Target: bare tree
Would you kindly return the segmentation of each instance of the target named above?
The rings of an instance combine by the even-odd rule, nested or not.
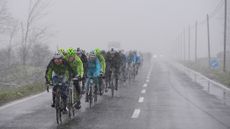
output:
[[[43,33],[45,31],[36,31],[36,23],[40,20],[45,16],[45,11],[47,7],[47,4],[44,3],[43,0],[30,0],[30,5],[28,15],[25,22],[23,23],[22,21],[21,26],[21,42],[20,55],[22,60],[22,64],[25,65],[26,65],[28,57],[29,51],[33,43],[36,42],[37,37]],[[45,29],[40,29],[43,30],[47,30]]]
[[[7,9],[7,4],[6,0],[0,0],[0,33],[4,33],[8,28],[9,26],[9,24],[12,20],[12,18],[9,13]]]
[[[16,24],[12,25],[10,30],[9,31],[9,39],[7,49],[7,64],[9,68],[11,66],[13,53],[12,52],[13,48],[12,43],[13,45],[13,40],[17,32],[17,24],[15,23]]]

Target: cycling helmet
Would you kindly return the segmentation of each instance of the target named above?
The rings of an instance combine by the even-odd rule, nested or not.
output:
[[[67,48],[67,55],[70,56],[75,56],[76,54],[75,50],[73,48],[69,48],[68,50]]]
[[[58,51],[60,54],[64,54],[65,52],[66,51],[62,48],[58,49]]]
[[[98,48],[95,49],[95,54],[97,54],[101,53],[101,50]]]
[[[63,58],[63,55],[58,52],[54,54],[53,59],[59,59]]]
[[[77,51],[81,51],[81,49],[79,48],[77,48]]]
[[[83,54],[82,53],[82,50],[79,48],[76,49],[76,54],[79,55]]]
[[[116,52],[113,47],[112,49],[111,47],[110,54],[115,54]]]

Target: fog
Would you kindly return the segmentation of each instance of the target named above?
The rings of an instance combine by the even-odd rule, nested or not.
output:
[[[206,14],[213,11],[216,7],[219,1],[220,0],[70,0],[66,1],[62,0],[54,0],[51,1],[47,11],[47,15],[41,24],[45,24],[48,25],[50,30],[53,35],[50,39],[49,45],[52,49],[56,49],[56,47],[61,47],[65,48],[70,47],[80,47],[89,50],[97,47],[106,49],[108,41],[116,41],[121,42],[123,49],[134,49],[156,53],[161,53],[165,54],[172,52],[172,46],[176,45],[176,40],[179,34],[189,25],[194,26],[196,20],[201,21],[206,18]],[[28,7],[28,0],[8,0],[8,6],[13,16],[22,19],[27,15]],[[192,40],[190,44],[194,44]],[[222,31],[217,33],[222,34]],[[206,49],[205,44],[203,48]],[[205,41],[205,39],[199,41]],[[202,56],[202,53],[198,54]]]

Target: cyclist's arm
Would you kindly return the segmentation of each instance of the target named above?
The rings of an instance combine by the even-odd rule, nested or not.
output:
[[[50,67],[53,60],[53,58],[49,63],[46,70],[45,75],[45,79],[47,84],[49,82],[48,79],[47,75],[48,73],[49,67]]]
[[[47,83],[51,83],[52,79],[52,74],[53,70],[52,65],[53,64],[48,65],[46,72],[46,75],[45,76],[47,80]]]
[[[77,68],[78,76],[80,76],[82,78],[84,74],[84,70],[83,63],[79,56],[76,56]]]
[[[99,59],[101,64],[101,68],[104,75],[106,69],[106,65],[105,58],[101,55],[99,55]]]
[[[72,67],[70,65],[65,59],[64,61],[64,65],[66,65],[67,69],[66,67],[65,74],[67,78],[67,80],[70,80],[74,75],[74,71]]]
[[[95,75],[97,78],[100,74],[101,68],[100,62],[97,58],[96,60],[96,64]]]

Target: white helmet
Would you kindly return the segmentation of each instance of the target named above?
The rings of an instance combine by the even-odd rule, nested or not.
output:
[[[58,59],[63,58],[63,55],[59,53],[55,53],[53,57],[54,59]]]

